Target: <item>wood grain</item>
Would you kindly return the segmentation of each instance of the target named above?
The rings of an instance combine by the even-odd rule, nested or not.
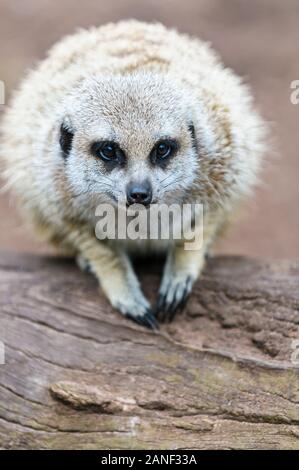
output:
[[[0,259],[0,338],[5,344],[5,365],[0,365],[0,449],[168,449],[299,449],[299,365],[294,358],[293,341],[299,338],[299,262],[266,262],[237,257],[217,257],[210,262],[184,312],[171,325],[163,325],[158,333],[145,330],[123,318],[112,309],[99,291],[93,278],[80,272],[72,261],[61,259],[1,254]],[[138,268],[147,295],[153,299],[158,289],[160,266],[154,263],[148,272]]]

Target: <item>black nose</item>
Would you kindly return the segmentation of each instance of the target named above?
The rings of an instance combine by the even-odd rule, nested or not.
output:
[[[152,189],[150,183],[147,181],[143,181],[145,182],[139,183],[133,182],[128,184],[127,189],[127,201],[128,205],[135,204],[142,204],[146,206],[150,204],[152,199]]]

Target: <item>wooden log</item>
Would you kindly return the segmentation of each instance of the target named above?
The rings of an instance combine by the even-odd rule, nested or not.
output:
[[[218,257],[210,261],[183,313],[171,325],[163,325],[158,333],[148,331],[123,318],[110,307],[91,276],[80,272],[71,260],[2,254],[0,260],[0,340],[5,344],[5,364],[0,366],[0,449],[277,449],[299,449],[299,355],[296,350],[299,333],[299,262],[258,261],[239,257]],[[139,269],[144,289],[151,300],[157,294],[160,266],[146,263],[147,271]]]

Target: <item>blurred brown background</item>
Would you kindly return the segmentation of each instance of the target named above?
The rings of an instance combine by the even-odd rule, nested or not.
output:
[[[251,84],[259,107],[264,117],[272,123],[272,148],[269,153],[263,176],[264,185],[258,189],[255,197],[247,205],[238,221],[223,240],[218,244],[218,251],[229,253],[238,253],[275,258],[299,258],[299,187],[298,183],[299,173],[298,137],[299,107],[290,103],[290,82],[299,78],[299,0],[164,0],[108,0],[86,0],[82,2],[71,0],[0,0],[0,79],[5,82],[8,99],[13,87],[17,84],[25,70],[43,57],[49,46],[65,34],[73,31],[78,27],[85,27],[131,17],[149,21],[160,21],[169,26],[173,26],[182,31],[197,35],[209,41],[221,54],[225,63],[243,76]],[[6,197],[0,196],[0,249],[25,251],[47,251],[47,247],[35,241],[31,233],[23,228],[12,202]]]

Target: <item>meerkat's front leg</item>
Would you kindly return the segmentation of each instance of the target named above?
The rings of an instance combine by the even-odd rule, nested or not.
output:
[[[169,249],[159,292],[158,300],[156,306],[156,314],[160,321],[171,321],[177,311],[183,308],[192,289],[194,283],[198,278],[204,267],[207,253],[216,231],[216,227],[212,225],[207,224],[203,231],[203,239],[199,240],[198,245],[195,245],[192,250],[187,250],[183,241],[176,245],[174,245]]]
[[[183,308],[195,282],[203,268],[205,259],[204,249],[197,251],[186,251],[183,246],[175,246],[170,249],[168,253],[163,275],[156,307],[157,317],[162,321],[171,321],[175,314],[179,309]]]
[[[101,287],[112,305],[124,315],[139,324],[152,329],[157,329],[158,325],[149,303],[142,293],[138,280],[134,272],[130,261],[127,255],[122,251],[114,249],[104,242],[98,240],[90,235],[81,234],[73,238],[72,243],[76,245],[78,252],[80,266],[87,269],[95,275],[99,282]]]

